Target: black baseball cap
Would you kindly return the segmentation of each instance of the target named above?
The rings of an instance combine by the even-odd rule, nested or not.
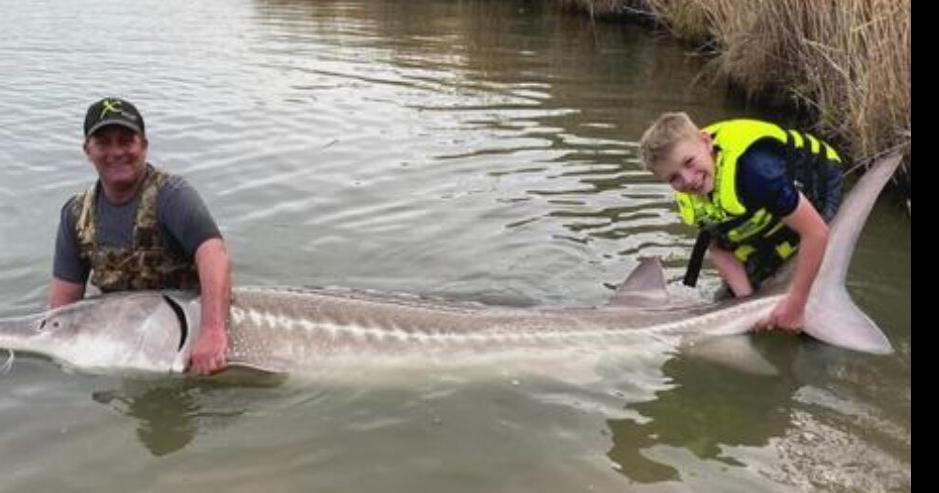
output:
[[[143,117],[132,103],[122,99],[113,97],[109,97],[100,100],[90,105],[86,113],[84,124],[84,134],[86,139],[102,127],[110,125],[121,125],[143,135],[145,128]]]

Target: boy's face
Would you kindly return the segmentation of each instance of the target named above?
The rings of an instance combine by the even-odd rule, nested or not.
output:
[[[706,195],[714,189],[714,166],[713,145],[711,137],[707,132],[701,132],[689,138],[683,139],[676,144],[671,151],[652,172],[656,177],[668,183],[675,191],[697,195]]]

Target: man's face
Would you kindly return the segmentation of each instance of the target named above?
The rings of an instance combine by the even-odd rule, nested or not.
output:
[[[108,187],[122,189],[134,186],[141,177],[145,171],[148,142],[144,136],[128,128],[118,125],[109,125],[98,130],[87,139],[84,145],[84,149],[87,157],[94,165],[103,184]]]
[[[656,177],[668,183],[675,191],[697,195],[706,195],[714,189],[714,174],[715,170],[712,139],[705,131],[691,137],[683,139],[676,144],[671,151],[653,172]]]

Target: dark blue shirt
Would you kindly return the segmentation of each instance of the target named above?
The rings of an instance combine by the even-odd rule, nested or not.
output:
[[[798,204],[799,194],[792,177],[787,170],[785,147],[772,141],[756,142],[738,159],[736,182],[738,197],[748,211],[755,211],[764,208],[774,216],[780,218],[787,216],[794,212]]]

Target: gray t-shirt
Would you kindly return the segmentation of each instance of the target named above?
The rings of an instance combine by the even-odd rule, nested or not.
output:
[[[192,260],[198,247],[205,241],[212,238],[222,238],[221,234],[208,209],[196,190],[181,177],[172,175],[157,195],[157,218],[161,238],[170,250],[184,258]],[[140,193],[124,204],[111,204],[101,190],[99,182],[97,188],[95,210],[98,244],[117,247],[131,247],[133,243],[133,232]],[[53,275],[62,280],[82,285],[87,281],[90,271],[90,264],[80,258],[74,218],[69,212],[76,197],[71,197],[61,209],[59,226],[57,234],[53,267]]]

